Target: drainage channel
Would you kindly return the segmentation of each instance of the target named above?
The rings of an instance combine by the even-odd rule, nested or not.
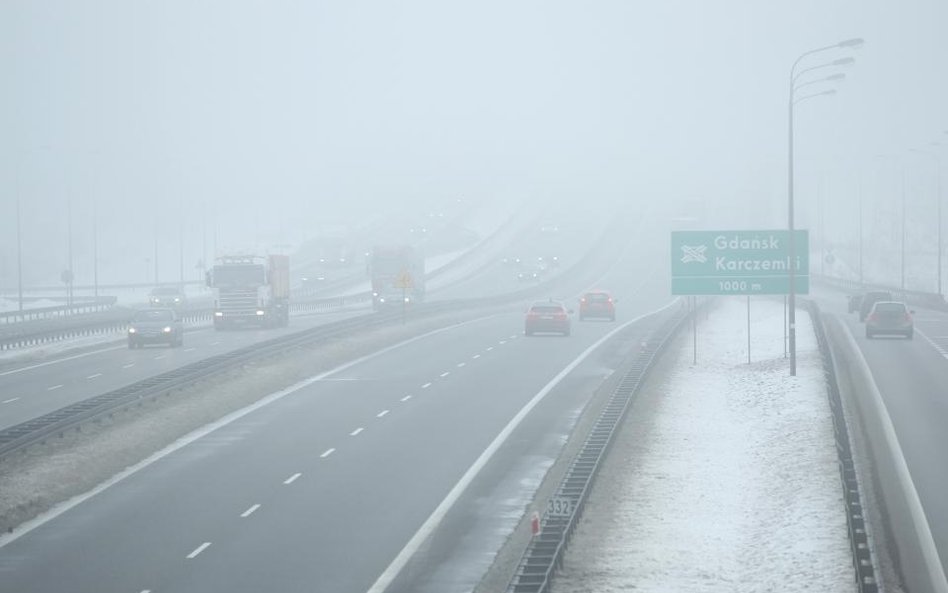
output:
[[[682,312],[676,312],[649,334],[643,349],[638,353],[597,418],[591,431],[571,463],[553,495],[538,525],[539,531],[530,542],[508,587],[508,593],[545,593],[550,590],[555,572],[560,566],[570,538],[579,521],[591,486],[616,431],[620,425],[650,366],[688,315]]]

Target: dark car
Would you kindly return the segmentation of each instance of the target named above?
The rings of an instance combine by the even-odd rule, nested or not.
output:
[[[861,299],[859,309],[860,321],[865,321],[873,306],[876,302],[885,301],[893,301],[892,294],[888,291],[871,291],[864,294]]]
[[[183,345],[184,332],[183,321],[175,310],[166,308],[154,308],[137,311],[129,325],[128,332],[128,347],[131,349],[151,343],[165,343],[172,347],[179,347]]]
[[[861,294],[857,294],[855,295],[850,295],[847,300],[848,304],[848,313],[852,313],[858,311],[860,307],[862,298],[863,298]]]
[[[149,304],[153,307],[158,307],[179,308],[184,306],[187,301],[185,294],[182,288],[175,286],[165,286],[163,287],[157,287],[152,290],[149,296]]]
[[[894,301],[878,301],[873,306],[866,319],[865,332],[866,338],[870,339],[878,335],[901,335],[911,340],[914,334],[913,311],[909,310],[905,303]]]
[[[563,303],[551,300],[534,303],[527,311],[525,321],[524,332],[527,337],[537,333],[559,333],[565,336],[570,336],[571,324],[570,315],[572,311],[567,309]]]
[[[603,291],[591,291],[586,293],[581,297],[580,302],[579,319],[582,321],[588,318],[603,318],[614,322],[616,317],[615,308],[615,300],[609,292]]]

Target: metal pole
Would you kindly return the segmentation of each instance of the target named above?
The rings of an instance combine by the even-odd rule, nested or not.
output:
[[[692,319],[693,339],[693,364],[697,364],[697,350],[696,327],[696,296],[691,296],[691,315]]]
[[[154,282],[156,286],[158,283],[159,276],[158,269],[159,271],[158,260],[158,230],[159,226],[156,218],[155,226],[154,245]]]
[[[795,271],[796,263],[794,223],[794,168],[793,117],[794,113],[792,72],[791,68],[791,80],[788,110],[789,114],[788,119],[789,126],[788,135],[788,219],[789,241],[789,276],[788,309],[789,351],[790,357],[790,376],[796,376],[796,368],[795,297]]]
[[[936,171],[937,179],[937,263],[937,293],[940,297],[942,294],[942,218],[942,187],[941,164],[941,160],[938,158]]]
[[[902,171],[901,204],[902,215],[901,218],[901,242],[900,253],[901,267],[900,288],[904,295],[905,287],[905,251],[906,229],[906,187],[905,170],[903,165]]]
[[[67,302],[67,306],[72,307],[72,287],[74,278],[73,271],[72,238],[71,209],[71,199],[67,196],[67,251],[68,263]]]
[[[93,198],[93,257],[94,279],[94,297],[97,301],[98,295],[98,246],[97,223],[97,202],[94,196]]]
[[[747,311],[747,360],[748,364],[751,364],[751,326],[750,303],[750,295],[747,295],[746,299]]]
[[[18,311],[22,317],[23,309],[23,292],[22,269],[22,247],[21,224],[20,198],[18,193],[16,203],[17,252],[17,265],[18,287]]]
[[[859,235],[858,239],[859,253],[859,283],[861,287],[864,283],[863,268],[863,206],[862,183],[862,177],[858,175],[857,184],[857,188],[858,210],[859,214],[858,223],[858,229]]]
[[[783,336],[784,358],[787,358],[787,295],[784,295],[783,303],[784,307],[783,324],[784,335]]]

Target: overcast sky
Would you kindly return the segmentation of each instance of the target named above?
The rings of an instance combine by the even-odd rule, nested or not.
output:
[[[156,215],[169,281],[176,272],[178,225],[185,224],[189,263],[199,257],[203,228],[215,226],[223,242],[301,238],[317,224],[397,209],[424,209],[460,194],[477,199],[535,197],[577,207],[592,199],[701,201],[728,227],[785,225],[788,70],[799,53],[853,37],[866,38],[862,50],[817,54],[807,65],[852,54],[857,60],[835,95],[801,103],[796,113],[800,221],[812,223],[818,178],[836,201],[824,208],[837,213],[854,200],[857,178],[870,178],[873,204],[886,202],[879,187],[893,190],[897,163],[907,163],[919,206],[934,201],[933,163],[907,151],[939,139],[948,144],[948,3],[943,0],[738,0],[492,1],[267,1],[1,0],[0,16],[0,284],[10,289],[15,262],[14,209],[19,195],[31,282],[55,278],[66,265],[66,203],[72,207],[78,281],[88,274],[93,198],[97,202],[103,263],[115,276],[153,252]]]

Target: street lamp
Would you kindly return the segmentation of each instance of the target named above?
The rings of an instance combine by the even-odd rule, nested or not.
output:
[[[789,80],[788,113],[788,196],[789,270],[788,319],[790,360],[790,376],[796,376],[796,344],[795,311],[796,292],[795,288],[796,270],[796,254],[794,220],[794,108],[797,103],[816,97],[836,93],[833,89],[796,98],[797,90],[811,83],[805,83],[798,85],[797,81],[802,74],[823,67],[844,66],[854,62],[853,58],[842,58],[797,72],[797,67],[803,59],[814,54],[830,50],[854,48],[861,46],[864,41],[860,38],[853,38],[834,44],[810,50],[798,56],[791,66]]]
[[[918,154],[927,156],[932,158],[936,169],[936,188],[937,194],[936,201],[937,205],[936,212],[937,224],[937,294],[942,295],[942,197],[940,156],[936,153],[921,149],[913,148],[908,151]],[[937,142],[932,142],[932,146],[942,146]]]

